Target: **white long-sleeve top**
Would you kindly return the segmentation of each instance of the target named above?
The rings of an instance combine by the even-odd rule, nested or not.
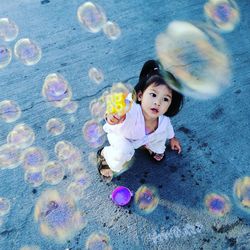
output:
[[[121,124],[111,125],[107,123],[102,127],[106,133],[113,133],[123,137],[130,141],[135,149],[140,147],[144,145],[148,148],[154,152],[159,154],[164,153],[166,140],[174,137],[174,131],[169,117],[162,115],[158,118],[158,126],[156,130],[150,134],[146,134],[145,125],[145,121],[141,107],[141,105],[133,102],[130,111],[126,114],[126,118]],[[130,102],[132,100],[132,96],[130,93],[127,98]]]

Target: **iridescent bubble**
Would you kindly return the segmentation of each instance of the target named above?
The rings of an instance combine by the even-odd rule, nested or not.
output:
[[[14,47],[14,53],[17,59],[21,61],[24,64],[28,66],[30,66],[36,64],[40,61],[42,54],[42,53],[41,49],[37,43],[33,41],[28,38],[24,38],[17,41]]]
[[[21,247],[20,250],[40,250],[40,247],[38,246],[33,245],[29,246],[28,245]]]
[[[7,136],[7,142],[10,143],[14,144],[18,147],[22,148],[26,148],[32,145],[35,139],[35,135],[32,129],[27,125],[23,123],[22,123],[15,126],[12,131],[11,130]]]
[[[1,146],[0,147],[0,169],[10,169],[18,167],[21,163],[21,150],[16,145],[7,143]]]
[[[105,99],[101,97],[102,98],[92,100],[90,103],[89,107],[92,117],[97,120],[100,121],[104,119],[106,110],[106,106]]]
[[[206,16],[212,25],[219,29],[219,30],[224,32],[228,32],[232,31],[239,22],[240,18],[239,10],[237,5],[235,1],[231,0],[209,0],[204,6],[204,11]]]
[[[55,106],[56,107],[63,107],[67,105],[70,101],[72,97],[72,92],[70,87],[66,79],[61,75],[57,73],[52,73],[54,74],[49,74],[46,78],[44,82],[42,93],[43,97],[47,99],[47,101],[51,103],[51,105]]]
[[[66,104],[63,108],[63,109],[66,113],[71,114],[76,112],[78,108],[78,103],[74,101],[69,101],[68,104]]]
[[[55,136],[59,135],[63,133],[65,129],[65,125],[63,121],[59,118],[51,118],[51,120],[50,118],[46,124],[46,128],[49,133],[54,136]]]
[[[234,185],[234,194],[235,198],[239,203],[240,207],[244,209],[245,211],[250,212],[250,176],[246,176],[239,179],[237,179]]]
[[[11,205],[10,207],[10,202],[7,198],[1,197],[0,198],[0,216],[4,216],[9,213],[10,209]]]
[[[182,94],[191,96],[197,98],[206,98],[213,97],[220,94],[222,90],[229,86],[231,74],[230,63],[226,47],[221,37],[210,28],[208,26],[202,25],[196,26],[188,22],[176,21],[172,21],[169,25],[165,33],[159,34],[156,39],[156,49],[158,57],[162,66],[160,70],[168,84],[174,89]],[[172,73],[174,75],[169,74],[168,72]],[[174,79],[173,75],[175,76],[176,80]]]
[[[205,199],[205,203],[206,207],[211,214],[217,216],[223,216],[229,212],[230,210],[230,202],[228,197],[224,195],[220,195],[215,193],[211,193],[211,194],[206,195]]]
[[[37,187],[43,184],[44,180],[44,178],[43,171],[40,169],[34,168],[30,168],[25,171],[25,173],[24,178],[27,183],[33,187]]]
[[[48,160],[48,157],[47,152],[40,148],[36,147],[29,147],[31,148],[27,148],[22,154],[22,164],[25,170],[32,168],[43,169]]]
[[[40,224],[40,229],[43,234],[55,240],[60,243],[67,241],[74,237],[86,224],[85,219],[82,212],[77,209],[76,204],[74,199],[68,195],[63,195],[59,194],[57,190],[47,190],[42,193],[37,202],[35,206],[34,216],[35,220]]]
[[[11,61],[12,57],[12,53],[11,49],[4,45],[0,45],[0,69],[5,68]]]
[[[136,191],[135,196],[135,203],[137,208],[144,213],[148,214],[154,211],[158,205],[159,201],[159,197],[156,188],[144,185],[143,185]]]
[[[121,30],[118,24],[114,22],[108,21],[104,24],[103,29],[103,31],[106,36],[108,39],[115,40],[119,38],[121,34]]]
[[[96,233],[92,233],[87,239],[85,247],[86,250],[112,250],[112,247],[110,243],[110,239],[108,235],[101,232],[94,232]]]
[[[55,146],[55,153],[57,157],[69,170],[75,166],[78,166],[82,159],[82,155],[80,150],[68,141],[59,141]]]
[[[86,2],[80,6],[79,7],[77,11],[77,16],[79,21],[89,32],[96,33],[100,31],[105,23],[107,19],[105,14],[101,7],[89,1],[87,2]]]
[[[5,41],[11,41],[15,40],[17,36],[19,31],[18,27],[15,22],[11,20],[8,18],[1,18],[0,21],[0,39],[3,39]]]
[[[64,165],[57,161],[51,161],[47,163],[44,169],[44,177],[46,182],[52,185],[58,185],[56,184],[60,183],[64,176],[65,172]]]
[[[82,129],[83,136],[86,141],[91,147],[96,148],[102,145],[105,141],[106,137],[104,136],[104,132],[102,126],[98,121],[94,120],[88,120],[84,125]]]
[[[0,102],[0,119],[4,120],[5,122],[10,123],[15,121],[20,118],[21,114],[21,110],[18,104],[15,102],[11,100],[5,100]]]
[[[102,82],[103,82],[104,78],[104,76],[101,70],[94,67],[93,67],[89,69],[88,74],[88,75],[90,79],[91,80],[96,83],[99,84]]]

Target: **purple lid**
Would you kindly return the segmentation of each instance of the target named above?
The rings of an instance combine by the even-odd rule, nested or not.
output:
[[[123,186],[118,186],[118,187],[114,189],[111,195],[111,198],[114,203],[119,206],[123,206],[127,205],[130,201],[133,194],[129,189]]]

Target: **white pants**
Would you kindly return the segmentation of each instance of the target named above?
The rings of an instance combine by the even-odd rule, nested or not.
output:
[[[112,133],[108,133],[107,136],[110,146],[108,146],[104,147],[103,152],[104,157],[108,165],[112,171],[118,173],[118,172],[122,172],[126,169],[125,164],[127,162],[131,160],[135,152],[135,150],[133,144],[127,139],[122,136]]]

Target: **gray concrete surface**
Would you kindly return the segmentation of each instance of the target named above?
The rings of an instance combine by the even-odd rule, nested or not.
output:
[[[18,24],[20,31],[17,39],[28,37],[38,42],[41,46],[43,53],[41,61],[36,65],[28,67],[13,59],[9,66],[0,71],[0,101],[7,99],[16,100],[22,109],[22,117],[14,123],[8,124],[0,121],[0,145],[4,144],[8,133],[17,123],[24,122],[30,125],[36,133],[36,140],[34,145],[41,146],[49,152],[50,158],[54,158],[54,145],[60,140],[69,140],[82,150],[87,171],[91,177],[92,183],[78,206],[87,213],[88,225],[69,241],[63,244],[58,244],[40,234],[38,226],[33,219],[34,205],[42,191],[52,187],[44,184],[35,190],[24,182],[22,167],[0,171],[0,195],[11,200],[11,210],[0,229],[0,249],[7,250],[18,249],[24,245],[38,245],[42,250],[83,249],[87,238],[93,231],[103,231],[109,235],[113,249],[250,249],[250,214],[240,209],[233,197],[233,185],[237,178],[249,175],[249,146],[250,132],[249,127],[250,107],[249,103],[250,93],[250,73],[249,68],[250,56],[249,21],[250,0],[237,1],[240,9],[241,19],[240,23],[234,31],[223,36],[231,52],[233,74],[231,86],[219,97],[206,101],[202,101],[186,98],[184,107],[180,114],[173,119],[176,134],[183,144],[183,153],[179,156],[167,149],[167,158],[159,164],[153,163],[144,151],[137,151],[135,161],[131,169],[107,186],[101,182],[95,168],[88,163],[87,158],[91,150],[83,139],[81,132],[82,126],[90,117],[88,103],[114,82],[128,80],[135,85],[142,65],[147,59],[155,58],[154,42],[156,35],[163,31],[171,20],[204,21],[203,8],[205,1],[170,1],[164,0],[132,1],[100,0],[95,2],[104,8],[109,19],[117,22],[122,30],[122,37],[115,41],[110,41],[101,33],[94,34],[87,32],[80,26],[76,18],[77,7],[84,1],[76,0],[50,0],[46,1],[30,0],[0,0],[0,18],[8,16]],[[143,184],[150,184],[158,188],[161,200],[160,204],[154,212],[148,215],[139,214],[133,203],[126,208],[117,208],[109,199],[110,192],[118,185],[124,185],[135,191]],[[42,98],[41,91],[44,80],[48,73],[61,72],[69,82],[73,91],[73,99],[79,103],[79,110],[73,116],[51,106]],[[217,218],[209,214],[204,205],[204,196],[212,191],[227,195],[231,202],[231,210],[225,217]],[[66,125],[65,133],[57,137],[50,136],[46,133],[45,124],[48,119],[56,116],[62,118]],[[88,78],[87,71],[92,66],[102,67],[106,80],[100,85],[93,84]],[[66,179],[54,188],[61,190],[70,182]],[[15,41],[8,43],[13,49]]]

